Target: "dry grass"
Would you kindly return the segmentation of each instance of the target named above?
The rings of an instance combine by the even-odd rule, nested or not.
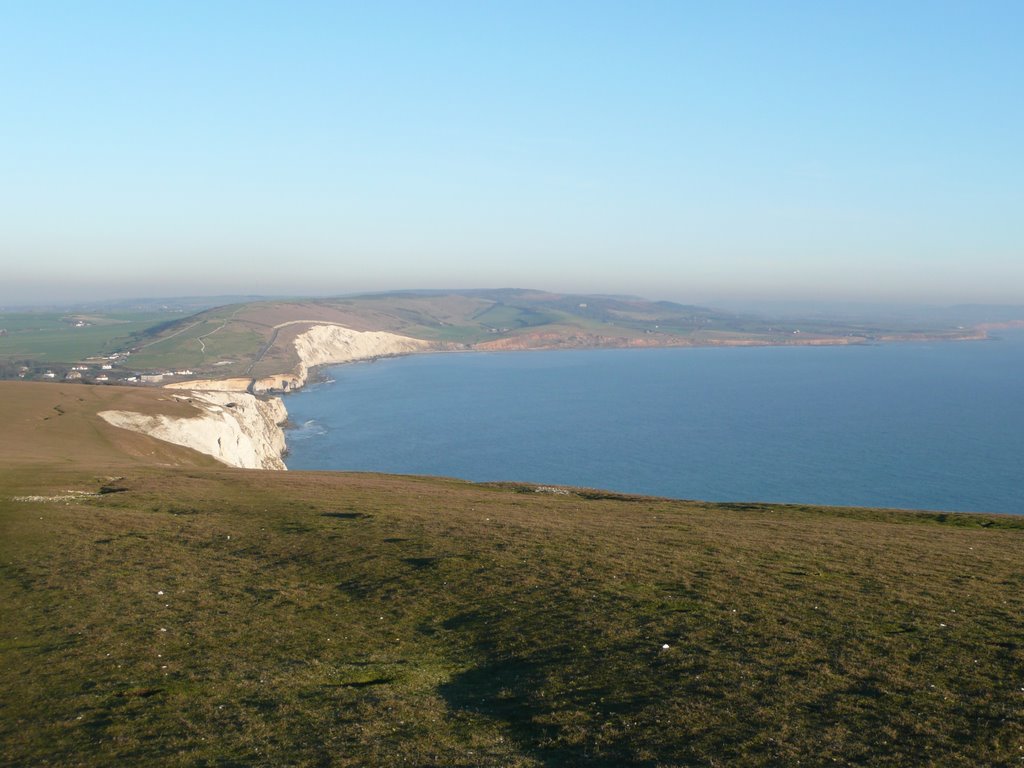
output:
[[[44,473],[53,467],[83,466],[92,468],[113,467],[136,464],[172,466],[213,466],[219,464],[212,458],[132,432],[110,426],[96,415],[98,411],[110,409],[183,416],[196,415],[193,408],[177,399],[172,391],[148,388],[8,381],[0,381],[0,423],[3,429],[3,439],[0,443],[0,466],[25,468],[30,475],[37,470]]]

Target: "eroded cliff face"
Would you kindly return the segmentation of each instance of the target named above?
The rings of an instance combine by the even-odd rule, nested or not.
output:
[[[286,445],[282,425],[288,416],[280,398],[261,399],[245,393],[205,391],[183,393],[177,398],[190,403],[197,411],[196,416],[183,418],[164,415],[111,410],[97,414],[112,425],[142,433],[161,440],[190,448],[213,457],[227,465],[243,468],[286,470],[281,457]]]
[[[315,366],[345,363],[426,351],[440,347],[436,343],[383,331],[358,331],[339,325],[318,324],[311,327],[296,337],[294,344],[299,362],[293,370],[256,379],[242,378],[231,378],[215,380],[200,380],[172,383],[164,386],[171,389],[263,393],[292,391],[303,387],[308,380],[309,370]]]
[[[382,331],[356,331],[339,325],[316,325],[295,338],[295,347],[301,361],[299,375],[304,382],[310,368],[321,365],[338,364],[381,357],[407,354],[429,350],[435,346],[431,342]]]
[[[189,419],[120,411],[105,411],[99,414],[109,423],[200,451],[232,466],[245,468],[286,469],[281,457],[285,447],[285,436],[281,427],[288,415],[280,398],[263,399],[248,393],[297,390],[305,384],[310,367],[425,351],[436,347],[430,342],[387,332],[362,332],[336,325],[315,325],[298,336],[294,343],[300,361],[294,370],[258,379],[238,378],[174,383],[166,386],[182,392],[180,398],[189,401],[199,412]]]

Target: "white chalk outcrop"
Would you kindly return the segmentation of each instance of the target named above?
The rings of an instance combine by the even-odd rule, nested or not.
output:
[[[261,399],[245,393],[205,391],[179,396],[197,409],[194,417],[176,417],[112,410],[100,412],[99,416],[112,425],[142,433],[172,443],[197,450],[233,467],[286,470],[281,456],[285,448],[285,437],[281,426],[288,416],[280,398]]]
[[[310,368],[321,365],[337,364],[426,351],[436,347],[431,342],[382,331],[357,331],[338,325],[316,324],[297,336],[294,342],[299,362],[293,371],[257,379],[239,378],[177,382],[166,386],[171,389],[189,391],[181,396],[201,411],[195,417],[179,418],[122,411],[105,411],[99,414],[109,423],[200,451],[232,466],[247,468],[286,469],[281,457],[286,446],[282,426],[288,415],[280,398],[261,399],[250,394],[300,389],[306,382]],[[291,321],[278,327],[307,322]]]
[[[196,391],[241,392],[247,392],[252,381],[250,378],[232,378],[228,379],[206,380],[196,380],[170,383],[163,386],[169,389],[174,389]]]
[[[300,361],[297,373],[298,378],[304,382],[310,368],[322,365],[338,364],[425,351],[434,347],[431,342],[383,331],[358,331],[337,325],[316,325],[299,335],[294,342]]]
[[[213,380],[196,380],[167,384],[167,388],[188,390],[265,393],[274,391],[285,392],[302,388],[307,381],[310,369],[316,366],[338,364],[422,352],[437,348],[436,343],[383,331],[358,331],[339,325],[317,324],[295,337],[294,344],[299,362],[292,371],[263,377],[258,379],[232,378]],[[308,321],[290,321],[277,327],[304,323]]]

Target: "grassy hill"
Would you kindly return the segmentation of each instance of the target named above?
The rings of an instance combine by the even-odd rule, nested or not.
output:
[[[93,355],[131,351],[131,358],[117,362],[124,371],[189,370],[203,377],[262,377],[290,371],[298,362],[292,340],[315,323],[336,323],[357,330],[389,331],[436,342],[454,349],[509,349],[579,347],[672,346],[730,344],[852,343],[901,338],[964,338],[972,331],[935,321],[923,324],[890,320],[887,325],[858,322],[836,322],[818,318],[781,321],[667,302],[658,302],[632,297],[584,296],[509,289],[469,291],[415,291],[336,298],[251,301],[221,306],[183,315],[181,311],[132,315],[115,313],[0,315],[6,335],[0,334],[0,379],[18,375],[18,364],[28,360],[42,366],[36,376],[59,363],[67,365]]]
[[[711,317],[725,318],[709,310],[675,305],[658,305],[646,301],[557,295],[534,291],[410,292],[333,299],[259,302],[217,308],[149,330],[134,345],[133,365],[146,367],[179,366],[224,376],[250,375],[258,377],[289,370],[298,362],[290,341],[314,323],[336,323],[358,330],[383,330],[450,345],[457,350],[501,340],[525,347],[554,345],[623,346],[638,339],[668,343],[680,341],[672,334],[692,333],[705,327]],[[670,324],[663,329],[655,328],[659,321]],[[539,330],[545,333],[543,340],[535,338]]]
[[[570,490],[366,474],[233,471],[195,453],[113,428],[93,415],[108,406],[158,412],[184,407],[154,390],[0,383],[0,588],[0,762],[7,765],[384,766],[552,766],[1009,765],[1020,762],[1024,736],[1024,518],[690,502]]]

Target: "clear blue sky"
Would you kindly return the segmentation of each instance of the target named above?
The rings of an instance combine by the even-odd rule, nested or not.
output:
[[[1024,302],[1024,3],[979,1],[615,2],[17,2],[0,2],[0,266],[0,301],[221,293],[335,293],[396,288],[521,286],[563,291],[634,293],[660,299],[793,298],[927,302]]]

